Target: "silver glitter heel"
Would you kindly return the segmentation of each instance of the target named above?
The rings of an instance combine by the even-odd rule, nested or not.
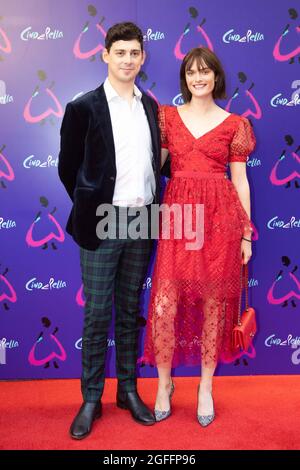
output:
[[[197,414],[197,418],[199,423],[202,427],[206,427],[207,426],[213,422],[215,418],[215,414],[214,412],[212,413],[214,414],[206,416],[198,415]]]
[[[171,399],[175,389],[175,386],[172,380],[170,395],[169,393],[170,405],[170,406],[169,410],[165,411],[154,409],[154,412],[155,418],[157,422],[167,419],[171,414]]]
[[[213,414],[209,415],[198,415],[197,413],[197,419],[199,423],[202,427],[206,427],[214,421],[215,417],[214,405],[213,408]],[[199,392],[199,386],[198,388],[198,394]]]

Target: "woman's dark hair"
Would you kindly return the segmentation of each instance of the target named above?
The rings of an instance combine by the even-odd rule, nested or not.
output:
[[[111,47],[114,42],[121,40],[127,41],[136,39],[140,44],[142,52],[143,50],[143,35],[141,30],[138,26],[131,22],[121,22],[123,23],[118,23],[112,26],[107,32],[105,39],[105,47],[109,53]]]
[[[217,56],[209,49],[205,47],[192,48],[188,53],[187,53],[182,62],[180,70],[180,86],[184,102],[190,102],[192,95],[188,88],[186,81],[186,73],[192,66],[195,61],[199,71],[200,70],[207,67],[214,71],[216,81],[215,86],[213,92],[213,99],[222,99],[226,98],[226,91],[225,74],[222,65],[219,60]]]

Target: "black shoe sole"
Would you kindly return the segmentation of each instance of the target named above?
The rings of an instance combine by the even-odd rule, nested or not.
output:
[[[87,437],[91,433],[92,429],[92,427],[91,426],[91,430],[87,433],[81,436],[76,436],[71,433],[71,431],[69,431],[69,434],[71,438],[77,440],[81,440]],[[93,423],[96,420],[101,418],[102,414],[103,413],[100,413],[98,414],[94,417]]]
[[[139,420],[133,415],[131,411],[127,406],[127,405],[119,401],[117,401],[117,407],[119,407],[121,409],[128,410],[131,414],[132,418],[138,423],[146,426],[150,426],[155,424],[156,423],[155,419],[153,422],[146,422]]]
[[[81,440],[87,437],[88,437],[91,432],[90,430],[90,432],[82,436],[75,436],[70,433],[72,432],[69,432],[70,437],[75,440]]]

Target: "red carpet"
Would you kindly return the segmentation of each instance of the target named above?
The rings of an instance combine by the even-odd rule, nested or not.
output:
[[[50,380],[2,382],[0,386],[0,449],[83,449],[128,450],[144,449],[148,450],[229,449],[243,450],[250,449],[300,449],[300,376],[248,376],[246,377],[215,377],[214,392],[216,412],[216,420],[207,428],[201,428],[196,419],[196,397],[198,380],[194,378],[175,378],[176,388],[173,400],[173,415],[164,422],[148,427],[142,426],[134,422],[129,413],[116,407],[115,402],[116,380],[107,379],[103,401],[104,409],[102,418],[96,422],[90,436],[81,441],[73,441],[68,434],[68,428],[81,403],[80,386],[79,380]],[[139,379],[139,390],[142,397],[149,406],[153,407],[156,388],[156,379]]]

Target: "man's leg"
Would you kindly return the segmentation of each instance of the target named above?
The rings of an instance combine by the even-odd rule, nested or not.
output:
[[[140,297],[143,284],[149,264],[151,249],[151,240],[127,240],[124,244],[123,252],[120,258],[119,266],[115,286],[115,306],[116,314],[115,329],[116,349],[118,388],[124,391],[131,391],[136,390],[136,368],[138,349],[138,338],[139,332],[138,319],[141,307],[140,302]]]
[[[73,439],[82,439],[90,434],[94,420],[100,417],[102,413],[102,406],[100,400],[104,386],[105,361],[107,348],[107,337],[112,315],[112,300],[114,283],[121,251],[120,243],[116,240],[104,240],[96,251],[81,249],[80,254],[84,292],[86,299],[82,346],[82,372],[81,387],[84,401],[70,428],[70,433]]]
[[[115,334],[116,341],[117,367],[118,386],[117,397],[117,405],[121,408],[129,410],[134,420],[144,425],[151,425],[155,423],[155,418],[153,414],[142,401],[137,392],[136,381],[136,367],[138,348],[138,319],[140,312],[140,296],[149,261],[151,249],[151,240],[138,240],[134,241],[126,241],[120,260],[118,272],[115,287],[115,307],[116,311]]]
[[[117,240],[103,240],[97,250],[92,251],[81,249],[80,254],[82,274],[85,298],[86,298],[84,323],[82,343],[82,378],[81,383],[83,399],[89,402],[97,402],[101,397],[104,388],[105,370],[105,362],[107,347],[107,338],[112,316],[112,300],[115,277],[117,272],[121,248],[121,243]]]

